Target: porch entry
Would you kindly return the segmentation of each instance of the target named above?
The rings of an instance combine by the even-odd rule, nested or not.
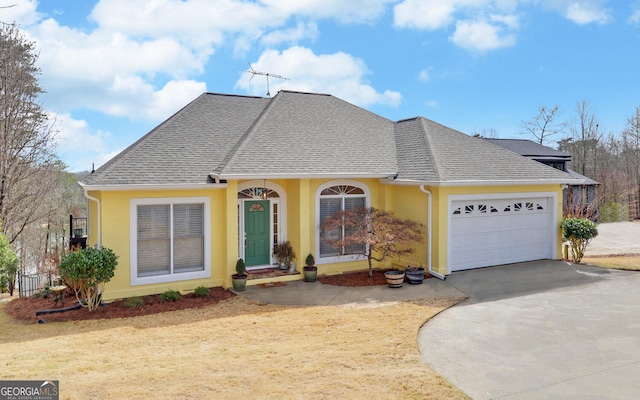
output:
[[[253,200],[244,202],[244,221],[245,243],[245,263],[247,267],[259,265],[269,265],[271,261],[270,248],[270,200]]]

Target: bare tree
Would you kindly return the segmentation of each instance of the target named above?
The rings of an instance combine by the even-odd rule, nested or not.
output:
[[[570,127],[571,137],[562,141],[561,150],[568,151],[572,156],[571,167],[581,174],[587,176],[593,176],[597,173],[598,167],[598,159],[599,151],[603,150],[599,146],[602,135],[599,131],[599,124],[591,108],[590,103],[586,100],[577,103],[576,110],[577,116]]]
[[[550,136],[555,135],[564,131],[568,123],[559,120],[562,113],[559,109],[558,104],[553,107],[540,106],[538,113],[533,119],[522,122],[523,131],[522,133],[535,139],[541,145],[547,143]]]
[[[46,198],[51,193],[56,181],[52,176],[59,172],[61,164],[54,154],[54,132],[47,116],[37,98],[44,92],[38,82],[39,69],[35,65],[37,58],[34,43],[27,40],[24,35],[16,25],[0,23],[0,216],[4,222],[2,228],[12,244],[26,227],[38,220],[49,212],[43,205]]]
[[[622,133],[623,153],[623,158],[625,162],[626,172],[633,179],[633,184],[629,189],[630,199],[635,200],[633,206],[634,206],[633,215],[640,215],[640,202],[637,201],[640,197],[640,107],[637,107],[633,116],[627,119],[627,123]]]

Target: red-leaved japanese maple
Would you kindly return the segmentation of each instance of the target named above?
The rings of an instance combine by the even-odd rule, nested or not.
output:
[[[359,254],[368,257],[369,277],[373,276],[372,265],[373,260],[380,262],[390,256],[398,256],[415,253],[415,249],[412,244],[425,242],[424,225],[413,220],[396,217],[392,212],[369,207],[356,207],[351,209],[339,211],[322,221],[320,225],[321,240],[335,248],[341,249],[341,254]]]

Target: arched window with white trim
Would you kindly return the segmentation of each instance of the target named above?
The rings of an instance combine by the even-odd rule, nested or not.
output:
[[[338,212],[344,210],[349,210],[358,207],[367,207],[369,203],[369,192],[367,187],[360,182],[350,181],[334,181],[320,186],[317,200],[318,208],[317,212],[318,218],[318,226],[325,219]],[[360,248],[337,248],[319,239],[324,234],[320,231],[317,238],[318,248],[319,260],[343,261],[345,256],[352,254],[361,254],[364,249]],[[337,231],[333,232],[326,232],[325,235],[332,235],[336,239],[341,239],[346,233],[342,231]]]

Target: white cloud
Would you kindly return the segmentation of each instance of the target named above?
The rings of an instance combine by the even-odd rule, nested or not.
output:
[[[199,95],[206,91],[206,86],[204,83],[191,80],[184,81],[169,81],[161,90],[153,91],[147,108],[144,111],[150,119],[154,119],[158,120],[167,118]]]
[[[513,46],[517,41],[515,36],[512,32],[518,25],[517,18],[510,16],[501,16],[491,15],[489,20],[459,21],[456,24],[456,30],[450,37],[450,41],[463,48],[472,51],[482,51],[495,50],[501,48]]]
[[[263,0],[263,3],[267,4],[269,8],[279,10],[283,13],[301,15],[311,17],[316,20],[320,19],[329,18],[335,19],[343,23],[366,23],[371,22],[379,18],[385,11],[386,5],[398,2],[396,0],[300,0]]]
[[[431,76],[430,72],[431,68],[427,68],[420,71],[418,79],[423,82],[428,82],[431,80]]]
[[[342,52],[318,55],[308,48],[294,46],[284,51],[268,50],[262,53],[258,61],[251,63],[255,70],[285,77],[289,79],[285,81],[271,78],[269,91],[273,96],[278,90],[283,89],[311,92],[329,93],[346,100],[362,106],[377,104],[387,104],[393,106],[398,106],[402,98],[400,93],[390,90],[379,93],[365,81],[364,77],[370,73],[363,61]],[[255,95],[264,95],[266,91],[266,77],[258,76],[250,80],[244,74],[236,83],[236,87]]]
[[[566,17],[571,20],[579,24],[584,24],[593,23],[604,24],[612,21],[611,11],[608,9],[602,9],[589,4],[572,3],[566,11]]]
[[[544,0],[545,6],[558,12],[568,19],[578,24],[582,25],[592,23],[605,24],[613,21],[612,9],[604,7],[606,0]]]
[[[304,23],[299,21],[296,26],[281,30],[276,30],[267,34],[262,37],[261,41],[264,45],[271,46],[282,43],[286,43],[291,44],[296,43],[304,39],[315,40],[319,34],[317,23],[313,22]]]
[[[110,133],[102,131],[93,132],[86,121],[75,119],[70,114],[58,114],[56,115],[51,115],[50,119],[55,122],[55,128],[57,132],[55,139],[57,151],[69,165],[69,169],[73,171],[87,170],[91,168],[93,162],[96,168],[101,165],[120,151],[116,151],[108,150],[112,137]]]
[[[628,22],[634,24],[640,24],[640,2],[637,2],[632,8],[632,12],[629,18],[628,17]]]
[[[519,17],[513,13],[517,7],[517,0],[405,0],[394,7],[394,25],[398,27],[431,30],[443,29],[455,22],[455,30],[449,38],[453,43],[467,50],[474,51],[487,51],[512,46],[517,42],[514,32],[519,26]],[[503,13],[497,13],[486,15],[486,11],[498,11]]]
[[[487,4],[486,0],[405,0],[394,7],[394,25],[398,27],[434,30],[446,27],[454,21],[454,13],[466,7],[477,7]]]
[[[3,2],[2,6],[7,8],[0,9],[2,17],[1,18],[2,22],[7,23],[11,23],[15,22],[21,25],[29,25],[37,22],[41,18],[40,14],[36,12],[38,1],[36,0],[10,0],[12,1]]]
[[[179,109],[199,95],[206,91],[206,87],[204,83],[191,80],[177,81],[168,81],[162,89],[157,90],[141,78],[136,76],[124,78],[116,76],[107,91],[111,100],[102,107],[105,112],[111,115],[127,117],[134,119],[145,119],[153,121],[159,121],[167,118]]]
[[[88,19],[96,25],[84,30],[62,26],[55,19],[36,13],[36,0],[20,0],[21,7],[14,7],[6,10],[20,9],[22,22],[40,50],[39,65],[43,72],[41,83],[47,90],[46,100],[59,112],[67,112],[79,108],[87,108],[112,115],[134,118],[155,118],[166,113],[168,106],[184,100],[184,96],[166,96],[168,89],[180,87],[181,93],[200,93],[207,90],[205,84],[191,78],[204,73],[205,67],[218,47],[227,46],[235,50],[236,55],[242,55],[258,44],[269,46],[285,43],[292,45],[301,40],[315,40],[319,34],[316,19],[332,18],[342,22],[371,22],[383,14],[388,3],[398,0],[359,0],[346,2],[341,0],[265,0],[257,3],[238,0],[98,0]],[[299,19],[297,25],[291,25],[291,18]]]

